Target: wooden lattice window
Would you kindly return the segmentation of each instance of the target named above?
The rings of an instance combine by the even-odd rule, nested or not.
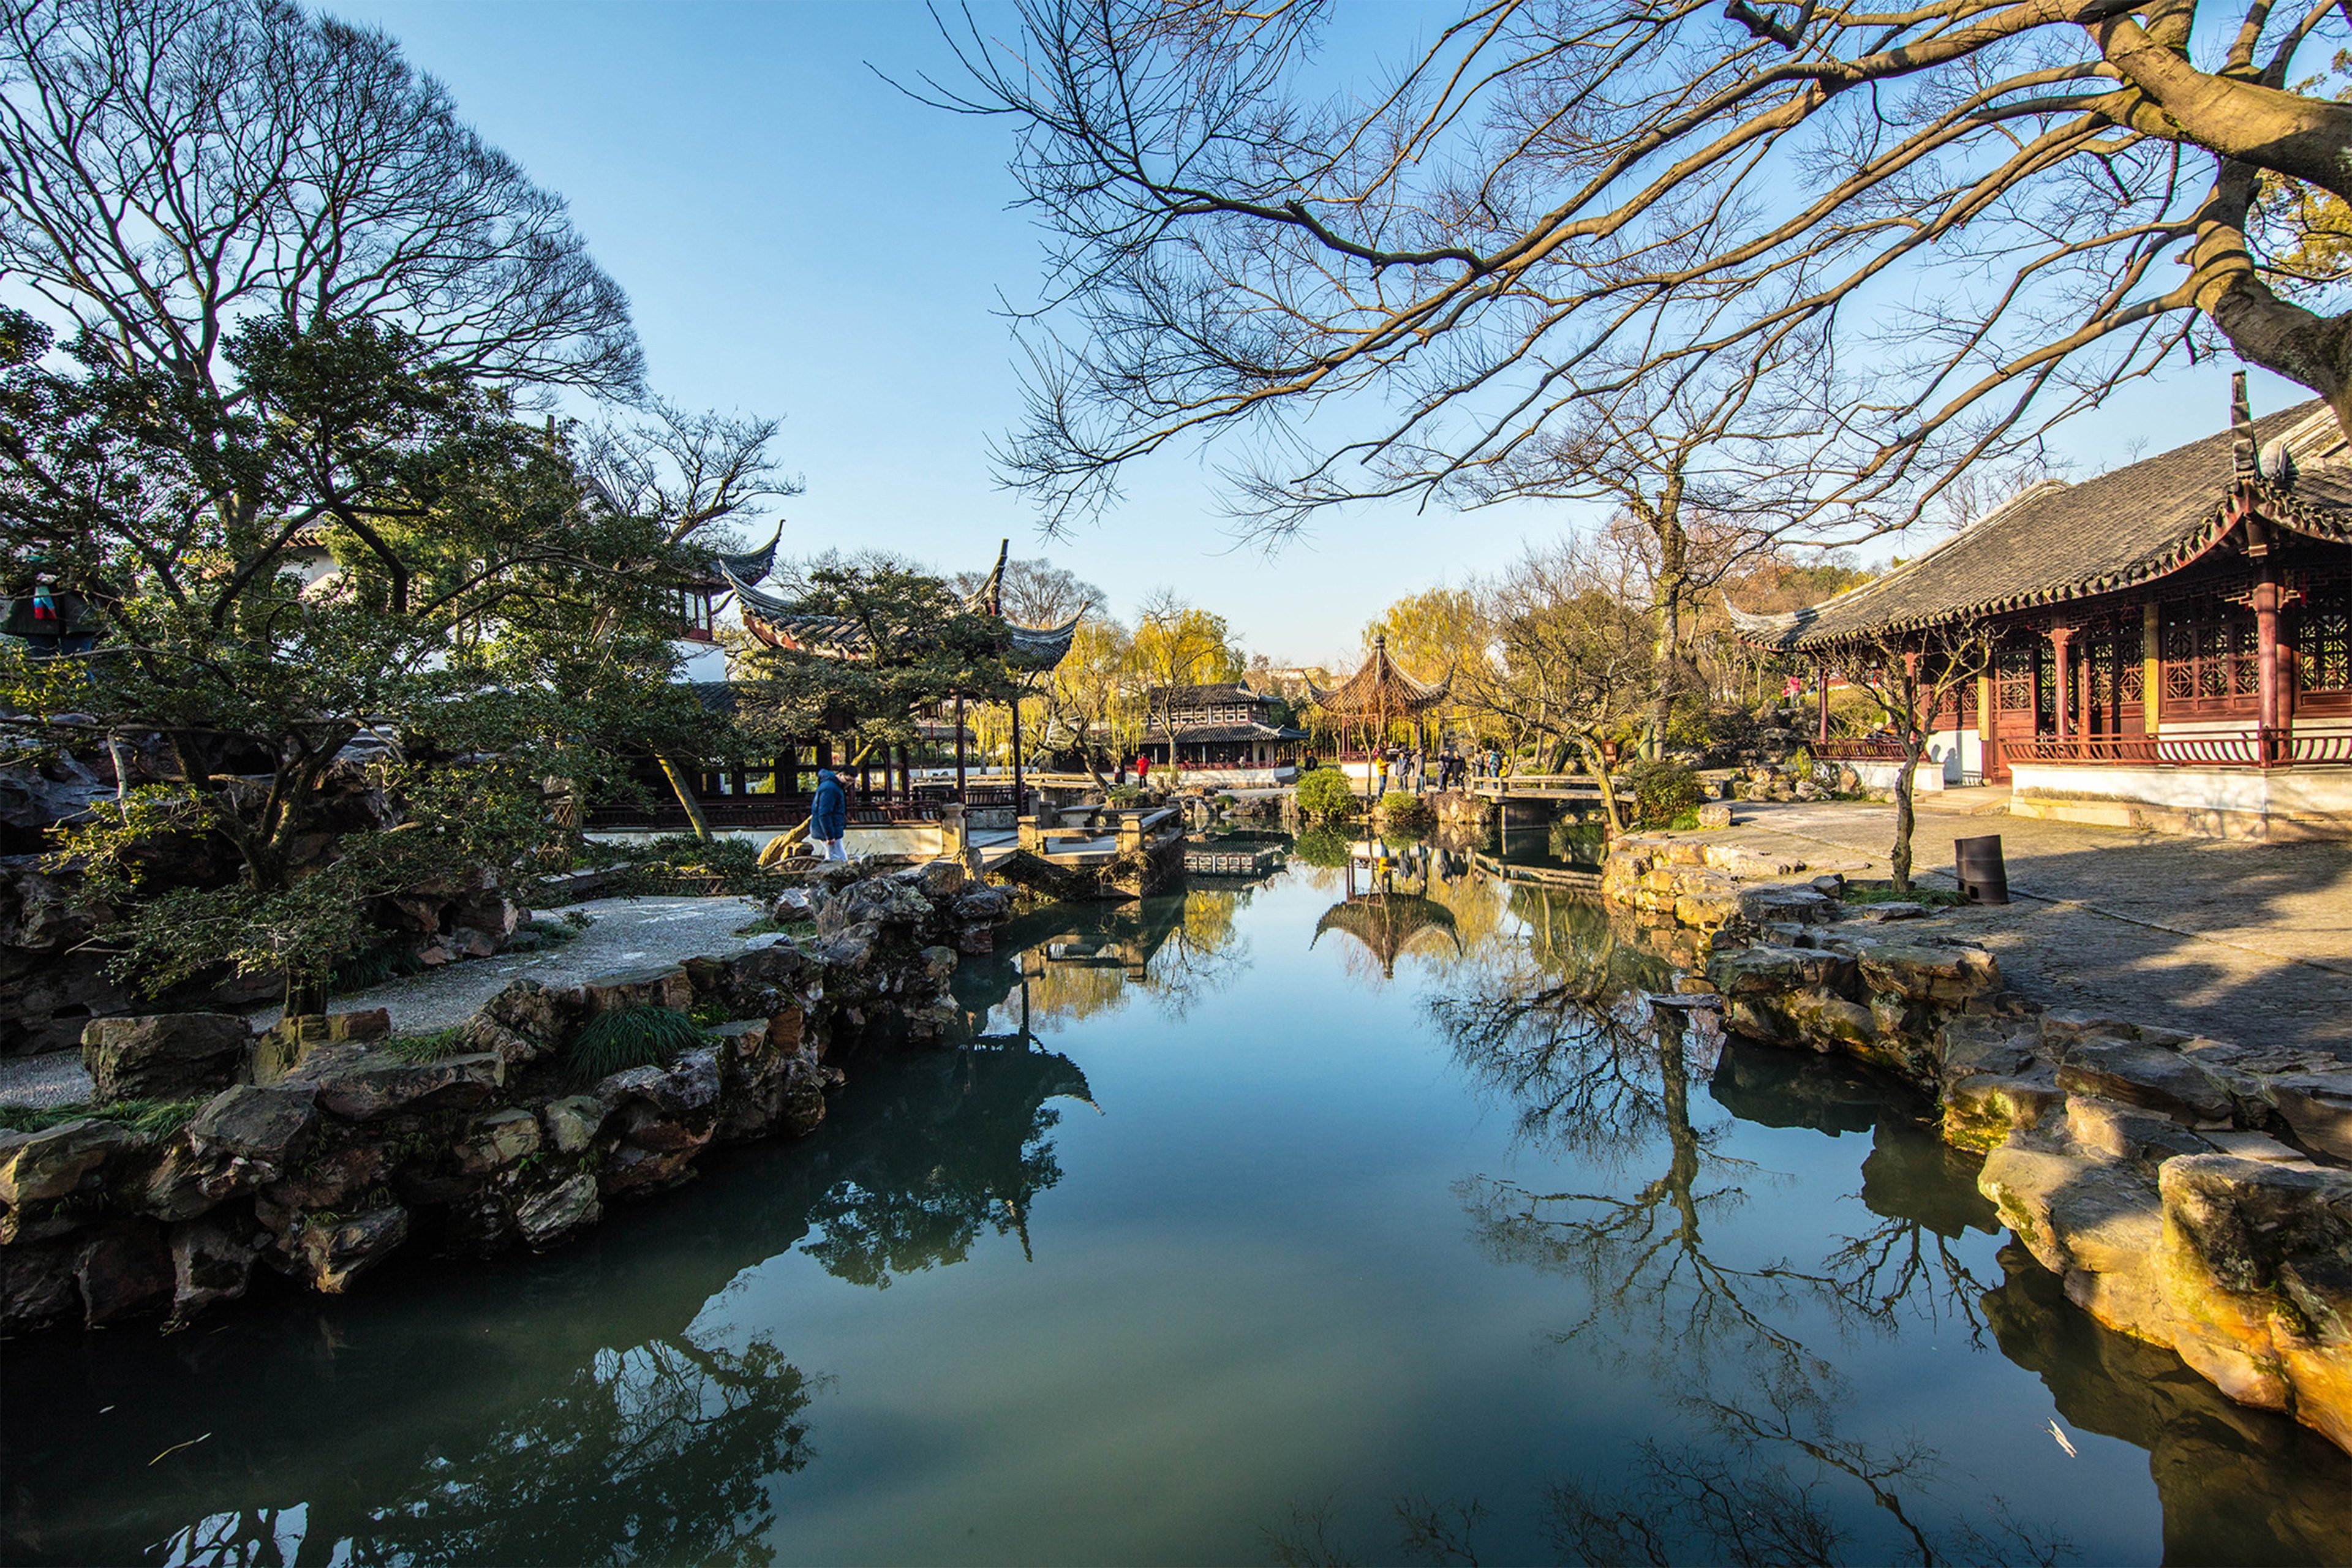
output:
[[[2168,612],[2161,637],[2166,711],[2238,711],[2252,707],[2258,697],[2260,681],[2256,624],[2252,613],[2231,606],[2210,604],[2176,606]]]
[[[2027,643],[2004,643],[1996,652],[1994,676],[1996,708],[2005,711],[2030,711],[2037,709],[2038,662],[2035,649]]]
[[[2315,590],[2302,607],[2294,634],[2298,689],[2305,693],[2352,693],[2352,586],[2333,584]]]

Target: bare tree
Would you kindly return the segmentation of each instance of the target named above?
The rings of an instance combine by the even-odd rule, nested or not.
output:
[[[87,332],[93,348],[124,367],[153,365],[224,397],[221,354],[239,321],[268,314],[301,331],[325,320],[366,316],[415,336],[450,374],[632,396],[641,385],[642,359],[622,289],[592,261],[562,202],[459,121],[446,89],[413,69],[384,34],[309,15],[284,0],[8,0],[0,5],[0,268]]]
[[[689,411],[656,398],[635,410],[611,413],[584,433],[581,444],[582,467],[618,513],[660,522],[672,542],[680,542],[705,530],[747,516],[764,504],[803,493],[802,479],[782,474],[771,448],[781,424],[776,418]]]
[[[1458,671],[1454,690],[1461,708],[1510,733],[1515,747],[1538,736],[1551,748],[1574,748],[1598,782],[1610,832],[1620,835],[1627,826],[1610,774],[1607,742],[1649,693],[1653,664],[1648,628],[1633,602],[1632,571],[1622,556],[1613,558],[1588,543],[1566,540],[1544,551],[1532,551],[1481,592],[1485,613],[1492,630],[1494,658]]]
[[[2015,450],[2125,381],[2222,345],[2322,395],[2352,429],[2352,318],[2327,313],[2348,258],[2323,221],[2352,196],[2352,108],[2304,81],[2346,32],[2335,0],[2238,0],[2224,10],[2168,0],[1934,0],[1895,11],[1808,0],[1683,0],[1631,8],[1610,0],[1477,0],[1376,81],[1333,80],[1318,53],[1325,5],[1171,0],[1024,0],[1025,50],[962,30],[963,81],[923,89],[940,105],[1010,117],[1019,134],[1013,167],[1056,245],[1032,338],[1031,416],[1003,461],[1058,526],[1108,502],[1121,467],[1182,437],[1234,436],[1234,503],[1265,530],[1359,496],[1436,494],[1580,405],[1646,379],[1747,374],[1809,333],[1838,351],[1832,413],[1805,464],[1821,474],[1809,505],[1916,516],[1968,460]]]
[[[1845,678],[1869,697],[1903,752],[1895,785],[1895,835],[1890,856],[1893,887],[1898,895],[1911,891],[1912,842],[1915,826],[1916,772],[1935,731],[1937,714],[1948,707],[1958,709],[1960,691],[1990,669],[1994,647],[1992,634],[1982,626],[1937,628],[1902,636],[1884,634],[1846,658]]]

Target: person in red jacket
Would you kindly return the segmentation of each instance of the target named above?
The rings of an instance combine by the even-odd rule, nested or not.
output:
[[[1137,785],[1140,788],[1147,784],[1150,761],[1148,753],[1140,753],[1136,761],[1135,774]]]

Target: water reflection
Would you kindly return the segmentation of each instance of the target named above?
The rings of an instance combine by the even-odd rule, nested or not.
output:
[[[2042,1374],[2070,1423],[2146,1447],[2163,1501],[2168,1562],[2352,1561],[2352,1461],[2282,1418],[2234,1405],[2165,1352],[2102,1330],[2069,1304],[2058,1284],[2014,1243],[2000,1251],[1998,1284],[1970,1269],[1965,1238],[2000,1234],[1994,1210],[1975,1188],[1976,1161],[1942,1144],[1916,1098],[1858,1067],[1721,1038],[1708,1016],[1654,1005],[1643,992],[1663,984],[1656,960],[1570,897],[1513,888],[1520,940],[1490,944],[1450,973],[1427,1005],[1467,1077],[1509,1110],[1518,1144],[1617,1180],[1557,1190],[1478,1174],[1457,1186],[1476,1243],[1491,1259],[1571,1280],[1583,1315],[1549,1331],[1552,1342],[1633,1359],[1675,1405],[1685,1435],[1648,1440],[1606,1477],[1565,1477],[1544,1489],[1541,1531],[1563,1560],[1584,1563],[2056,1563],[2071,1551],[2053,1522],[2019,1520],[1916,1436],[1888,1444],[1842,1434],[1837,1416],[1853,1394],[1832,1353],[1854,1333],[1958,1335]],[[1723,1148],[1734,1123],[1693,1116],[1693,1091],[1702,1089],[1740,1122],[1871,1137],[1856,1195],[1875,1223],[1803,1260],[1748,1257],[1731,1219],[1775,1176]],[[1431,1561],[1466,1559],[1467,1534],[1432,1548],[1431,1517],[1467,1526],[1481,1502],[1397,1500],[1402,1548]],[[1736,1242],[1727,1258],[1709,1243],[1716,1230]],[[1857,1521],[1892,1527],[1863,1540]]]
[[[716,1165],[693,1194],[614,1213],[601,1234],[562,1254],[387,1277],[345,1300],[287,1294],[184,1335],[49,1333],[12,1342],[0,1370],[9,1415],[0,1556],[9,1563],[157,1561],[207,1563],[709,1562],[772,1562],[778,1479],[805,1467],[824,1380],[798,1367],[768,1332],[736,1324],[733,1307],[751,1269],[797,1244],[833,1276],[866,1288],[964,1259],[983,1233],[1025,1237],[1030,1202],[1060,1178],[1049,1138],[1056,1098],[1087,1100],[1086,1078],[1066,1058],[1013,1040],[862,1061],[827,1122],[806,1144],[750,1148]]]

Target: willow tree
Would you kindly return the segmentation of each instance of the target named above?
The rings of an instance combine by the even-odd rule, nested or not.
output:
[[[1329,9],[1307,0],[1245,7],[1193,0],[1027,0],[1025,51],[959,39],[969,76],[936,100],[1010,118],[1020,138],[1013,166],[1057,247],[1034,352],[1029,418],[1003,458],[1056,525],[1105,505],[1126,466],[1190,437],[1229,438],[1235,506],[1274,532],[1364,496],[1436,497],[1467,474],[1496,473],[1579,407],[1640,384],[1748,375],[1811,334],[1834,356],[1820,426],[1784,453],[1813,516],[1918,516],[1966,463],[2012,452],[2126,380],[2222,347],[2314,390],[2352,427],[2352,318],[2332,312],[2352,191],[2352,110],[2314,82],[2347,30],[2335,1],[1938,0],[1889,11],[1809,0],[1481,0],[1369,80],[1339,79],[1318,51]]]

